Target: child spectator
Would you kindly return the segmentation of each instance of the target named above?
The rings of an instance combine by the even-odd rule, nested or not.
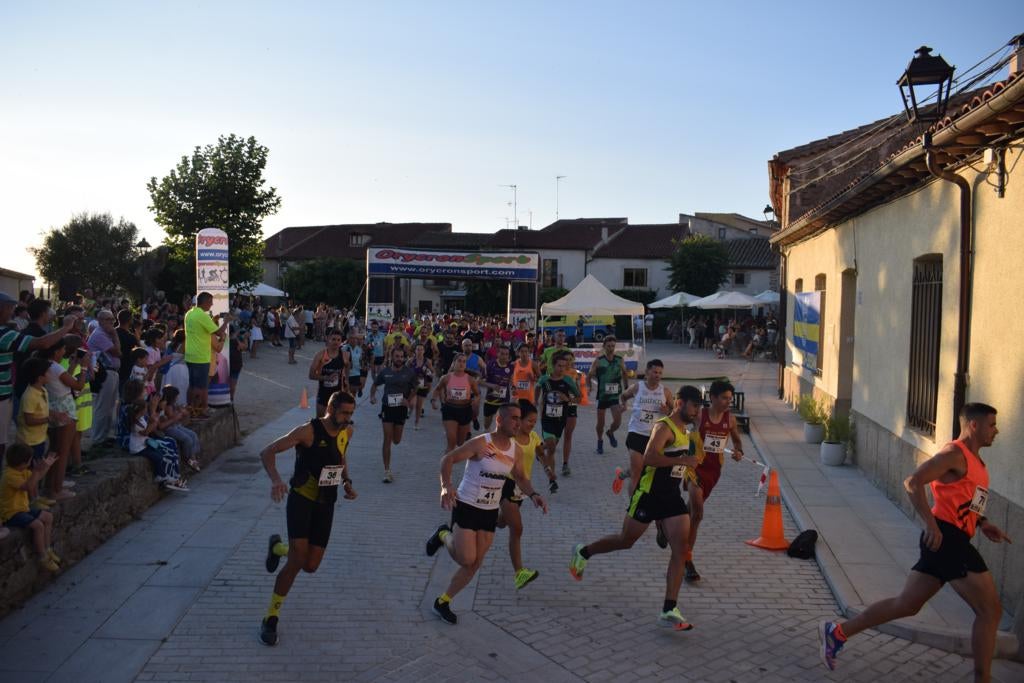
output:
[[[136,380],[141,382],[144,386],[145,396],[152,396],[155,392],[155,384],[153,378],[153,374],[155,374],[155,368],[150,368],[148,364],[148,353],[146,349],[142,347],[134,347],[129,354],[129,360],[132,365],[130,371],[129,380]]]
[[[150,461],[154,472],[154,479],[163,489],[179,491],[189,491],[186,483],[180,476],[177,450],[172,438],[169,445],[166,440],[157,439],[152,436],[158,428],[159,418],[157,412],[160,397],[157,393],[149,396],[148,400],[144,398],[145,389],[142,383],[134,379],[125,384],[124,399],[125,405],[122,411],[123,422],[119,434],[125,434],[122,438],[130,455],[143,457]]]
[[[94,376],[94,366],[96,362],[91,353],[81,348],[82,338],[74,334],[64,337],[66,349],[65,357],[61,364],[75,380],[83,381],[83,388],[74,392],[76,411],[76,430],[71,443],[68,471],[72,476],[82,476],[95,473],[92,469],[82,464],[82,442],[84,433],[92,428],[92,394],[90,383]],[[71,359],[78,360],[72,368]]]
[[[44,380],[49,402],[50,422],[50,450],[57,454],[57,459],[47,478],[49,495],[58,500],[74,497],[74,492],[64,489],[64,480],[69,456],[76,432],[77,410],[73,391],[82,391],[86,386],[84,379],[76,379],[71,372],[78,372],[79,360],[76,356],[69,360],[70,371],[62,365],[67,347],[66,337],[47,349],[36,351],[36,356],[48,360],[49,366]]]
[[[48,393],[45,387],[46,375],[49,368],[49,361],[38,357],[30,357],[20,365],[19,374],[28,384],[20,402],[17,423],[17,441],[28,446],[32,451],[32,459],[37,462],[43,459],[46,454],[47,428],[50,418]]]
[[[27,528],[32,532],[34,546],[39,559],[40,566],[45,570],[52,573],[58,572],[60,559],[51,547],[52,515],[48,510],[31,509],[29,503],[30,492],[36,489],[40,480],[56,460],[56,455],[52,453],[30,467],[34,452],[26,444],[12,444],[6,451],[6,466],[0,481],[0,520],[9,528]]]
[[[182,462],[195,472],[200,472],[198,457],[201,445],[197,433],[186,426],[189,418],[189,412],[183,404],[179,407],[177,403],[180,393],[177,387],[166,385],[162,390],[160,403],[158,408],[160,419],[159,430],[168,436],[174,439],[178,446]]]
[[[183,360],[183,349],[185,341],[185,332],[183,328],[174,332],[170,345],[169,355],[172,359],[165,374],[164,385],[170,384],[180,390],[176,402],[176,406],[184,406],[187,402],[187,393],[189,385],[189,376],[187,364]]]

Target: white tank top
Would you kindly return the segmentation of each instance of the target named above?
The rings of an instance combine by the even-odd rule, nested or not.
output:
[[[509,447],[504,450],[497,448],[493,442],[491,433],[483,434],[487,449],[486,455],[466,461],[466,467],[456,494],[457,501],[485,510],[493,510],[499,507],[502,488],[514,465],[516,442],[511,438]]]
[[[645,382],[639,382],[637,393],[632,400],[632,409],[628,425],[628,432],[638,433],[646,436],[650,435],[655,422],[662,414],[661,409],[665,402],[663,386],[659,383],[654,390],[650,390]]]

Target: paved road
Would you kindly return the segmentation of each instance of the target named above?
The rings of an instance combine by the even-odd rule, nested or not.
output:
[[[969,660],[881,634],[864,634],[843,652],[841,671],[829,675],[817,660],[816,621],[835,614],[836,605],[815,563],[749,547],[742,540],[758,535],[765,499],[755,497],[759,469],[730,461],[707,509],[696,560],[706,579],[681,591],[680,607],[697,628],[686,634],[657,629],[667,556],[648,534],[630,551],[594,558],[580,584],[568,577],[567,564],[572,543],[591,540],[620,527],[626,500],[610,493],[610,472],[625,459],[623,449],[601,456],[593,454],[593,408],[582,409],[571,478],[565,480],[546,517],[531,509],[525,513],[524,559],[541,577],[516,593],[502,531],[475,582],[454,601],[460,625],[443,625],[428,609],[455,567],[448,557],[426,558],[422,542],[445,516],[437,504],[437,463],[442,445],[439,417],[429,411],[423,431],[409,431],[394,455],[395,484],[380,483],[379,426],[373,406],[360,405],[350,459],[359,500],[340,502],[330,547],[318,574],[300,576],[282,611],[280,647],[269,649],[256,642],[256,630],[272,589],[272,577],[261,567],[267,535],[285,531],[283,506],[270,503],[267,479],[258,469],[257,452],[268,440],[309,416],[296,409],[257,430],[195,480],[193,493],[164,500],[20,610],[0,622],[0,671],[4,680],[96,681],[497,680],[590,681],[670,678],[697,681],[883,680],[958,681],[970,675]],[[793,522],[786,514],[787,534],[793,535]]]

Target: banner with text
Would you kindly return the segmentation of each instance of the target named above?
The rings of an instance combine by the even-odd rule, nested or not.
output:
[[[803,352],[803,367],[814,370],[817,366],[817,357],[819,353],[820,329],[820,313],[821,291],[795,293],[795,301],[793,335],[794,345]]]
[[[229,310],[229,262],[229,242],[227,234],[223,231],[215,228],[205,228],[196,234],[196,294],[206,291],[213,295],[213,305],[210,312],[214,317]]]
[[[367,249],[367,268],[369,276],[391,276],[415,278],[462,279],[487,279],[517,281],[537,281],[539,258],[538,253],[466,252],[439,251],[379,246],[373,246]]]

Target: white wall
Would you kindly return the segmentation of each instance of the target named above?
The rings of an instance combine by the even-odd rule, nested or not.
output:
[[[570,290],[582,281],[586,274],[585,267],[585,250],[561,250],[549,249],[547,250],[538,250],[540,260],[539,265],[542,271],[543,260],[551,258],[558,260],[558,272],[562,279],[562,286]],[[543,283],[541,271],[538,281]]]
[[[604,285],[610,289],[620,289],[624,287],[623,280],[624,268],[647,268],[647,289],[656,290],[659,299],[672,294],[669,284],[670,275],[667,261],[648,259],[628,259],[598,258],[591,261],[588,265],[588,271]]]

